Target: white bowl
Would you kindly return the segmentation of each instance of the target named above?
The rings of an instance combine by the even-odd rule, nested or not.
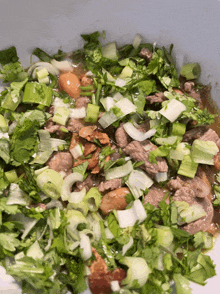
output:
[[[83,0],[79,1],[69,0],[22,0],[18,1],[8,0],[0,0],[0,50],[12,45],[16,46],[20,59],[24,66],[28,66],[32,49],[38,47],[55,54],[59,48],[65,51],[70,51],[76,48],[80,48],[83,44],[80,34],[106,30],[107,41],[116,40],[118,44],[131,43],[136,33],[142,35],[145,41],[167,46],[174,43],[174,53],[178,67],[187,62],[199,62],[202,69],[201,82],[212,84],[212,96],[220,108],[220,88],[219,84],[220,70],[220,27],[219,23],[220,11],[220,0],[214,0],[143,0]],[[210,279],[205,287],[192,284],[193,294],[199,294],[211,292],[215,294],[219,293],[218,275],[220,278],[220,240],[218,240],[214,250],[209,253],[214,259],[218,276]],[[1,268],[0,273],[0,293],[8,294],[19,293],[16,287]]]

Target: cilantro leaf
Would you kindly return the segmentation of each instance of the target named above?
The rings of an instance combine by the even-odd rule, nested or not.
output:
[[[27,73],[25,73],[24,69],[20,62],[16,62],[14,63],[10,63],[3,65],[3,66],[0,70],[0,79],[3,79],[3,82],[6,83],[16,81],[20,81],[24,80],[27,76]]]
[[[9,232],[7,233],[0,233],[0,246],[1,246],[5,249],[9,251],[15,251],[16,247],[18,247],[20,243],[20,242],[17,238],[18,234]]]
[[[175,273],[173,276],[174,282],[175,282],[176,292],[178,294],[192,294],[191,288],[190,288],[189,284],[189,280],[187,278],[180,274]]]
[[[0,141],[0,157],[7,163],[9,163],[10,159],[9,149],[10,144],[8,140],[4,138],[1,138]]]

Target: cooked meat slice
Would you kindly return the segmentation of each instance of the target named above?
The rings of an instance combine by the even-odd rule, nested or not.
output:
[[[177,191],[177,190],[182,188],[183,187],[188,187],[194,191],[195,197],[202,198],[209,197],[209,195],[211,191],[210,185],[208,185],[199,177],[195,176],[193,179],[189,179],[185,177],[178,177],[175,179],[171,179],[167,185],[169,190],[173,191]]]
[[[92,177],[91,175],[88,175],[86,179],[82,182],[76,182],[76,187],[75,191],[80,191],[84,188],[86,188],[86,192],[88,192],[90,188],[94,187],[93,186],[93,182]]]
[[[139,56],[145,59],[149,62],[151,61],[153,53],[148,48],[144,47],[144,49],[143,47],[139,53]]]
[[[95,144],[91,143],[85,143],[84,146],[84,153],[83,151],[84,156],[86,156],[90,154],[91,153],[96,150],[97,146]]]
[[[192,142],[196,139],[198,139],[205,134],[208,129],[208,127],[206,126],[199,126],[201,127],[196,127],[186,132],[183,137],[183,142],[189,142],[187,143],[192,144]]]
[[[130,143],[124,148],[124,152],[130,156],[133,160],[139,162],[144,160],[144,164],[139,167],[143,168],[147,173],[153,175],[159,172],[167,172],[168,170],[168,166],[165,159],[160,157],[156,157],[157,163],[157,164],[149,162],[148,158],[149,154],[149,152],[157,148],[155,145],[150,142],[150,141],[147,140],[142,143],[141,143],[137,141],[133,141]]]
[[[102,197],[102,202],[100,206],[101,211],[104,216],[108,215],[113,209],[120,210],[122,210],[126,208],[127,204],[125,196],[130,193],[129,189],[127,188],[118,188],[118,189],[111,191],[104,195],[103,199]]]
[[[201,101],[200,93],[197,91],[195,91],[194,86],[195,86],[194,82],[190,81],[191,82],[185,82],[183,88],[184,86],[184,91],[190,96],[196,100],[201,104],[202,104],[202,99]]]
[[[220,146],[220,139],[217,133],[212,129],[208,129],[200,138],[197,138],[202,141],[213,141],[219,148]]]
[[[120,286],[121,285],[121,281],[126,277],[126,272],[121,268],[117,268],[113,270],[113,272],[109,271],[107,266],[104,260],[93,247],[92,250],[95,256],[96,260],[92,261],[92,263],[90,267],[91,274],[89,276],[89,285],[90,289],[93,294],[108,294],[112,293],[111,286],[111,281],[115,281],[115,280],[119,281]]]
[[[105,133],[99,132],[101,131],[95,130],[98,128],[95,126],[86,126],[82,128],[79,133],[79,136],[93,143],[94,139],[98,139],[101,144],[106,145],[110,145],[110,141],[108,135]]]
[[[215,168],[219,170],[220,168],[220,150],[214,157],[214,164]]]
[[[157,103],[161,103],[166,100],[167,100],[167,99],[164,94],[163,92],[159,92],[154,95],[151,95],[146,97],[146,100],[150,102],[150,104]]]
[[[50,133],[55,133],[60,129],[61,125],[59,125],[55,124],[52,120],[52,117],[48,119],[45,125],[44,129],[48,131]]]
[[[79,97],[78,99],[77,97],[75,104],[75,108],[80,108],[84,107],[86,108],[89,102],[90,101],[88,97]]]
[[[73,167],[73,158],[70,152],[66,151],[64,152],[54,152],[52,156],[46,163],[46,165],[48,165],[50,169],[52,169],[58,172],[64,171],[65,173]]]
[[[203,217],[191,223],[181,226],[182,229],[190,233],[190,234],[194,234],[200,231],[205,231],[209,229],[212,222],[213,217],[214,213],[213,206],[211,202],[207,197],[203,198],[201,198],[195,197],[195,192],[191,189],[188,187],[183,187],[181,188],[175,192],[173,199],[173,201],[183,201],[187,202],[190,206],[195,204],[199,204],[204,210],[206,212],[206,216]]]
[[[125,123],[121,123],[119,127],[117,129],[115,133],[115,139],[117,143],[120,148],[125,148],[131,140],[129,136],[124,129],[123,124]]]
[[[151,187],[149,190],[148,194],[144,197],[144,204],[149,203],[157,208],[158,208],[159,202],[162,201],[162,200],[165,195],[165,191],[162,189],[158,187]],[[166,198],[165,201],[168,205],[169,201],[169,198]]]
[[[84,126],[83,122],[81,121],[83,120],[72,118],[70,118],[67,124],[67,129],[71,132],[79,133],[79,132]]]
[[[99,155],[101,148],[97,148],[94,153],[93,153],[91,158],[87,159],[84,159],[78,158],[77,161],[74,162],[73,167],[75,167],[83,163],[88,161],[89,165],[88,164],[88,169],[90,170],[94,168],[98,165],[99,161]]]
[[[99,186],[99,190],[100,192],[104,192],[108,190],[114,190],[118,188],[121,188],[122,182],[122,180],[120,179],[113,179],[105,182],[101,182]]]
[[[81,75],[80,78],[81,82],[81,86],[86,87],[84,86],[89,86],[93,84],[93,80],[89,77],[85,75]]]

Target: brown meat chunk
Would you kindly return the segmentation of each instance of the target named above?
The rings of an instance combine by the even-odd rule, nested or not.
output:
[[[72,168],[73,164],[73,158],[70,152],[66,151],[64,152],[54,152],[52,156],[46,163],[46,165],[48,165],[50,169],[52,169],[58,172],[64,171],[65,172],[66,172]]]
[[[82,97],[77,98],[75,104],[75,108],[80,108],[84,107],[86,108],[89,102],[90,101],[88,97],[85,96],[84,98],[84,96]]]
[[[214,164],[215,168],[219,170],[220,168],[220,152],[218,152],[214,157]]]
[[[157,148],[155,145],[150,142],[150,141],[147,140],[142,143],[141,143],[137,141],[133,141],[124,148],[124,152],[130,156],[133,160],[139,162],[144,160],[144,164],[140,166],[142,168],[147,172],[152,175],[154,175],[159,172],[167,172],[168,170],[168,166],[165,159],[160,157],[155,158],[157,159],[157,164],[149,162],[148,158],[149,154],[149,152]]]
[[[182,178],[178,177],[175,179],[171,179],[167,185],[170,190],[173,191],[177,191],[177,190],[182,188],[183,187],[188,187],[194,191],[195,197],[202,198],[209,197],[209,195],[211,191],[210,185],[208,185],[199,177],[196,176],[192,179],[190,179],[183,177]]]
[[[101,144],[106,145],[110,145],[110,141],[108,135],[97,130],[96,131],[97,127],[95,126],[86,126],[81,129],[79,133],[79,136],[93,143],[94,139],[98,139]]]
[[[80,78],[81,82],[81,86],[86,87],[84,86],[89,86],[93,84],[93,80],[89,77],[85,75],[81,75]]]
[[[117,143],[120,148],[125,148],[131,140],[129,136],[124,129],[123,124],[125,123],[121,123],[119,127],[117,129],[115,133],[115,139]]]
[[[84,188],[86,188],[86,192],[88,192],[90,188],[94,187],[93,186],[93,182],[92,177],[91,175],[88,175],[86,179],[82,182],[76,182],[76,187],[75,191],[80,191]]]
[[[144,204],[149,203],[157,208],[158,208],[159,202],[162,201],[162,200],[165,195],[165,190],[162,189],[158,187],[151,187],[149,190],[148,194],[144,197]],[[169,198],[166,198],[165,201],[168,205],[169,203]]]
[[[213,141],[219,148],[220,146],[220,139],[217,133],[212,129],[208,129],[200,138],[197,138],[202,141]]]
[[[161,103],[166,100],[167,100],[167,99],[164,94],[163,92],[159,92],[154,95],[151,95],[146,97],[146,100],[150,102],[150,104],[157,103]]]
[[[109,294],[112,292],[111,289],[111,281],[115,281],[115,280],[119,281],[120,286],[121,285],[121,281],[126,278],[126,272],[121,268],[117,268],[113,270],[113,272],[109,271],[107,266],[104,260],[93,247],[92,250],[95,256],[96,260],[93,261],[91,266],[90,267],[91,274],[89,276],[89,286],[92,293],[93,294]]]
[[[139,53],[139,55],[140,57],[145,59],[149,62],[151,61],[153,53],[148,48],[144,47],[144,49],[143,47]]]
[[[121,188],[122,182],[122,180],[120,179],[111,179],[113,180],[109,180],[105,182],[101,182],[99,186],[99,190],[100,192],[104,192],[108,190],[114,190],[118,188]]]
[[[182,229],[190,233],[190,234],[194,234],[200,231],[206,231],[209,229],[212,222],[213,217],[214,213],[213,207],[211,202],[207,197],[203,198],[201,198],[195,197],[195,194],[193,190],[188,187],[182,187],[182,188],[176,191],[173,198],[173,201],[183,201],[187,202],[190,206],[195,204],[199,204],[204,210],[206,212],[206,216],[203,217],[191,223],[181,226]]]
[[[202,104],[201,97],[200,98],[200,93],[195,91],[194,86],[195,86],[194,82],[190,81],[189,82],[185,82],[183,88],[184,86],[184,91],[190,96],[195,99],[195,100],[201,104]]]
[[[95,144],[91,143],[85,143],[84,148],[84,154],[83,152],[84,156],[90,155],[89,154],[96,150],[97,146]]]
[[[208,129],[208,127],[204,126],[199,126],[201,127],[196,127],[186,132],[183,137],[183,142],[189,142],[187,143],[192,144],[192,142],[196,139],[198,139],[205,134],[205,133]]]
[[[83,120],[72,118],[70,118],[67,124],[67,127],[68,131],[72,132],[79,133],[79,132],[84,126],[83,122],[81,121]]]
[[[113,209],[120,210],[122,210],[126,208],[127,204],[125,196],[130,193],[129,189],[127,188],[119,188],[113,191],[106,193],[102,199],[102,202],[100,206],[101,211],[104,216],[108,215]]]

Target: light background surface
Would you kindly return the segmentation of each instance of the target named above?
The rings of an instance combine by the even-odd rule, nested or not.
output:
[[[80,35],[82,33],[90,33],[97,30],[106,30],[106,42],[117,40],[117,44],[131,43],[136,33],[141,34],[146,42],[155,42],[159,45],[169,46],[173,42],[176,59],[178,67],[187,62],[199,62],[202,70],[201,82],[212,84],[212,97],[220,107],[220,1],[216,0],[126,0],[77,0],[0,0],[0,49],[4,49],[12,45],[16,46],[21,61],[25,66],[29,66],[30,54],[33,48],[38,47],[54,54],[60,48],[65,51],[70,51],[83,45]],[[192,285],[193,294],[206,294],[210,292],[214,294],[220,293],[218,281],[220,276],[220,240],[211,254],[217,264],[218,277],[212,278],[205,287]],[[11,279],[4,274],[4,270],[0,268],[0,293],[5,294],[20,293],[16,290],[12,291],[15,286],[11,283]]]

